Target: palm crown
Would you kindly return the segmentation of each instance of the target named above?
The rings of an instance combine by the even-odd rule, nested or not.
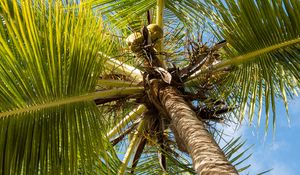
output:
[[[237,2],[216,0],[212,1],[183,0],[173,1],[167,0],[117,1],[101,0],[77,2],[70,1],[15,1],[5,0],[0,2],[0,66],[0,97],[2,104],[0,108],[0,174],[122,174],[126,173],[147,174],[171,173],[185,172],[203,174],[214,172],[226,174],[236,174],[249,166],[240,166],[246,151],[242,151],[236,156],[232,155],[245,144],[239,138],[231,140],[221,149],[215,140],[219,137],[214,124],[235,119],[242,121],[246,113],[251,124],[256,116],[259,125],[261,119],[262,109],[265,109],[265,130],[269,125],[269,114],[272,109],[273,130],[276,123],[275,99],[282,99],[288,112],[287,100],[297,94],[299,89],[300,19],[300,3],[293,0],[265,1],[242,0]],[[208,37],[215,39],[205,43]],[[191,166],[191,158],[193,162],[193,170]]]

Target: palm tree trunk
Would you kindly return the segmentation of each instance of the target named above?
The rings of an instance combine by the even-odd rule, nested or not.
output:
[[[180,138],[184,143],[188,151],[192,158],[195,171],[200,175],[226,175],[237,175],[238,173],[234,166],[228,161],[224,154],[215,141],[205,128],[203,122],[197,119],[195,112],[193,111],[181,96],[179,91],[172,87],[168,86],[159,90],[159,97],[160,101],[171,119],[171,123],[178,133]]]

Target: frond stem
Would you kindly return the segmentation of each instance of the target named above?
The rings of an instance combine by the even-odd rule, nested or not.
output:
[[[137,82],[129,81],[120,80],[104,79],[101,79],[97,80],[97,85],[103,87],[109,88],[122,87],[133,87],[140,86]]]
[[[140,133],[141,134],[144,127],[144,124],[145,120],[142,120],[139,125],[136,132],[135,132],[133,137],[127,150],[124,157],[123,162],[119,170],[118,175],[124,175],[126,173],[126,169],[129,162],[131,158],[133,153],[134,153],[137,146],[141,139]]]
[[[112,138],[115,135],[124,127],[131,121],[134,120],[144,112],[145,112],[147,108],[143,105],[140,105],[136,108],[121,120],[107,135],[108,138]]]
[[[156,19],[156,24],[160,26],[163,30],[163,20],[165,4],[165,0],[157,0]],[[164,43],[163,37],[157,44],[156,48],[159,53],[163,51],[163,41]],[[161,55],[158,55],[159,58],[162,64],[163,68],[165,68],[166,70],[167,65],[166,67],[166,63],[165,61]]]
[[[143,81],[142,71],[135,67],[129,65],[113,58],[109,56],[104,53],[100,52],[98,52],[99,54],[100,55],[108,59],[107,63],[110,69],[114,69],[112,70],[121,74],[123,74],[127,76],[131,77],[131,79],[135,82],[139,82]]]
[[[48,102],[44,104],[39,104],[22,108],[17,109],[9,111],[1,112],[0,114],[0,118],[3,117],[7,117],[13,115],[20,114],[28,112],[36,111],[37,110],[49,108],[58,106],[63,105],[80,102],[87,101],[92,101],[96,99],[107,98],[111,98],[120,95],[130,95],[142,93],[145,89],[142,87],[129,87],[125,88],[118,88],[110,90],[107,90],[90,93],[83,95],[81,95],[70,97]]]
[[[165,4],[164,0],[157,0],[157,13],[156,11],[157,15],[156,13],[157,16],[156,21],[157,25],[159,25],[162,29],[163,27],[163,19],[164,11],[163,13],[165,5]]]
[[[300,42],[300,38],[296,38],[298,39],[295,39],[284,42],[274,45],[258,50],[252,52],[227,60],[221,62],[215,65],[213,65],[203,70],[201,70],[192,75],[187,79],[190,80],[190,81],[198,77],[199,75],[204,74],[211,71],[215,71],[220,69],[225,68],[228,66],[235,65],[239,65],[249,61],[251,61],[257,58],[257,56],[268,53],[275,50],[292,45],[293,45]]]

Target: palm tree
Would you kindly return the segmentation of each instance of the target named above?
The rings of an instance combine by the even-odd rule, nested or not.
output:
[[[158,175],[156,167],[160,167],[160,173],[184,171],[200,174],[238,174],[237,166],[240,162],[233,164],[244,152],[233,158],[232,154],[245,144],[237,144],[239,139],[233,140],[221,149],[215,139],[212,122],[230,121],[233,117],[242,122],[246,113],[251,124],[255,114],[259,125],[263,107],[265,111],[265,129],[268,130],[270,107],[273,113],[273,132],[276,124],[276,111],[275,102],[277,98],[282,99],[288,109],[287,100],[299,92],[300,35],[299,1],[289,0],[265,1],[242,0],[237,2],[228,0],[201,1],[193,0],[178,1],[162,0],[119,1],[99,0],[76,3],[72,1],[18,1],[2,0],[0,4],[0,66],[0,98],[2,104],[0,108],[0,174],[101,174],[150,173],[149,168]],[[214,37],[218,42],[204,43],[206,36]],[[192,157],[194,172],[189,166],[190,159],[188,155]],[[197,34],[200,30],[210,34]],[[155,160],[158,151],[159,165]],[[121,157],[119,152],[125,150],[125,154]]]

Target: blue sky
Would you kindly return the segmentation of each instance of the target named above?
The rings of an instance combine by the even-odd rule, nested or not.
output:
[[[277,122],[275,134],[276,135],[272,134],[272,129],[270,129],[267,136],[265,136],[264,129],[264,124],[259,127],[255,126],[249,126],[246,121],[236,133],[235,131],[234,135],[242,135],[243,139],[247,139],[247,144],[250,145],[254,144],[254,147],[250,150],[253,154],[248,163],[252,164],[248,171],[250,175],[259,173],[266,170],[273,168],[274,169],[270,172],[266,174],[271,175],[299,175],[300,165],[300,102],[300,98],[298,97],[289,102],[289,111],[291,122],[290,127],[286,118],[285,108],[282,103],[278,103],[277,108]]]

